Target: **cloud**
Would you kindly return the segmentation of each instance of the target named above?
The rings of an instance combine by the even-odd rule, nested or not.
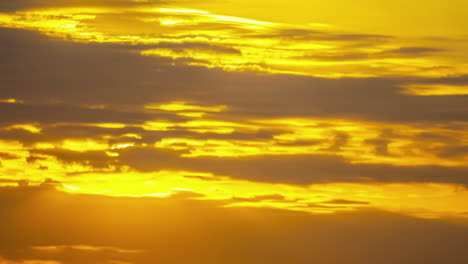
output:
[[[423,121],[438,122],[463,121],[468,118],[465,106],[468,99],[462,96],[448,97],[409,96],[400,93],[403,82],[393,79],[372,78],[368,79],[351,79],[347,78],[336,80],[286,75],[274,75],[260,76],[248,73],[228,73],[213,69],[205,69],[197,67],[170,66],[171,59],[143,57],[137,54],[123,52],[125,47],[113,48],[105,44],[90,44],[68,43],[47,39],[31,33],[2,29],[4,63],[10,66],[1,74],[6,88],[0,92],[1,98],[15,98],[27,101],[46,102],[53,100],[73,105],[145,105],[149,103],[176,101],[202,102],[208,105],[225,105],[239,113],[247,114],[253,117],[276,117],[299,116],[332,117],[394,122],[416,122]],[[36,112],[29,106],[22,106],[18,104],[3,104],[4,113],[17,113],[17,118],[21,118],[21,113]],[[119,117],[123,121],[132,122],[132,118],[139,120],[149,117],[142,114],[120,112],[107,121],[116,121]],[[80,118],[95,120],[101,115],[113,113],[101,111],[81,110]],[[64,118],[64,111],[58,106],[42,106],[52,117],[56,116]],[[42,115],[43,120],[48,115]],[[24,108],[32,110],[20,110]]]
[[[1,263],[6,264],[61,264],[61,262],[50,260],[39,259],[34,260],[30,259],[12,260],[8,260],[1,257],[0,258]]]
[[[122,122],[131,124],[138,123],[143,123],[146,119],[157,118],[156,114],[152,116],[147,114],[135,112],[120,112],[112,110],[90,109],[76,107],[64,104],[55,104],[49,105],[45,104],[39,105],[33,104],[29,105],[23,104],[4,104],[0,103],[0,110],[2,113],[2,120],[0,124],[6,125],[10,124],[27,123],[42,123],[44,124],[59,123],[117,123]],[[168,115],[161,115],[162,118],[168,118]],[[182,118],[172,117],[179,120]]]
[[[306,59],[310,60],[310,59],[322,61],[354,61],[378,59],[405,58],[412,58],[423,57],[431,55],[431,54],[443,51],[442,49],[423,47],[402,47],[397,49],[392,49],[382,50],[377,52],[357,53],[326,53],[322,54],[306,55],[298,58]]]
[[[46,35],[70,41],[93,43],[121,44],[138,47],[155,45],[157,48],[142,50],[139,55],[170,59],[181,65],[200,66],[238,72],[249,71],[267,73],[303,75],[332,78],[343,77],[376,77],[381,76],[398,77],[435,77],[446,76],[448,71],[452,74],[466,74],[465,69],[457,63],[457,57],[448,51],[442,59],[434,53],[448,50],[456,44],[446,42],[443,49],[435,40],[428,44],[428,39],[415,39],[403,46],[401,42],[406,42],[395,37],[373,34],[338,33],[332,30],[318,32],[314,27],[277,23],[213,14],[207,11],[170,8],[159,6],[132,8],[123,8],[118,4],[113,7],[91,9],[51,9],[40,11],[30,10],[2,16],[1,22],[4,27],[21,28],[38,31]]]
[[[180,152],[166,151],[148,148],[129,148],[120,152],[119,160],[124,164],[142,171],[155,171],[171,169],[184,169],[203,172],[210,172],[219,175],[224,175],[239,179],[245,179],[253,181],[295,184],[305,184],[339,182],[353,182],[372,183],[387,182],[425,183],[432,182],[441,183],[468,184],[468,167],[418,166],[397,166],[378,164],[350,164],[338,156],[316,155],[264,155],[249,157],[208,157],[186,158],[179,157]]]
[[[0,160],[10,160],[19,159],[20,157],[13,155],[9,153],[6,153],[0,152]]]
[[[133,6],[140,6],[144,5],[159,4],[163,1],[153,0],[144,0],[140,1],[136,0],[11,0],[13,1],[0,2],[0,11],[7,12],[11,12],[20,10],[25,9],[40,8],[61,7],[76,7],[101,6],[122,6],[126,7]]]
[[[322,202],[324,204],[339,204],[337,205],[343,204],[347,205],[349,204],[362,205],[366,205],[371,203],[364,201],[357,201],[341,199],[335,199],[333,200]]]
[[[466,145],[462,145],[464,146],[449,146],[440,148],[438,155],[442,157],[451,157],[449,158],[455,157],[459,157],[464,158],[462,157],[468,156],[468,146]]]
[[[0,23],[1,90],[0,94],[0,262],[11,264],[144,264],[161,263],[226,264],[283,263],[362,264],[468,263],[467,257],[461,253],[468,242],[466,206],[468,179],[467,154],[468,98],[465,94],[468,77],[452,42],[443,45],[432,39],[403,39],[382,34],[360,34],[312,29],[313,27],[258,21],[195,10],[161,8],[160,1],[100,0],[17,0],[0,3]],[[408,93],[408,87],[428,87],[429,93]]]
[[[314,29],[310,29],[286,28],[280,28],[273,33],[275,34],[259,34],[255,36],[262,38],[277,38],[293,40],[305,40],[310,41],[325,40],[334,41],[332,40],[345,41],[361,41],[365,42],[371,40],[375,43],[385,43],[389,41],[393,38],[392,36],[375,34],[351,34],[333,33]]]
[[[48,149],[44,150],[30,150],[31,158],[38,154],[43,155],[53,156],[58,158],[62,161],[66,163],[79,163],[88,165],[96,169],[105,168],[112,166],[114,162],[112,158],[108,156],[105,152],[97,151],[88,151],[84,152],[68,150],[60,149]]]
[[[113,198],[101,196],[64,194],[50,189],[28,188],[0,188],[0,215],[5,217],[1,226],[0,253],[4,258],[22,263],[20,259],[45,259],[66,264],[83,263],[107,263],[111,260],[140,264],[159,262],[175,264],[184,263],[218,263],[221,258],[228,264],[243,263],[270,263],[277,264],[291,261],[298,264],[316,262],[327,264],[338,263],[362,264],[373,263],[439,263],[447,261],[454,264],[462,264],[468,260],[462,253],[468,236],[466,224],[429,219],[417,219],[396,214],[370,210],[324,215],[312,215],[303,213],[259,208],[217,208],[217,202],[199,200],[148,198]],[[62,251],[49,253],[43,250],[34,250],[30,248],[46,248],[56,244]],[[141,253],[126,253],[127,249],[136,250]],[[112,249],[123,249],[123,253]],[[77,248],[73,245],[86,245]],[[405,233],[405,239],[400,238]]]
[[[233,197],[232,200],[234,202],[257,202],[273,200],[276,201],[286,201],[287,199],[283,195],[277,194],[272,194],[270,195],[264,195],[256,196],[248,198],[240,197]]]

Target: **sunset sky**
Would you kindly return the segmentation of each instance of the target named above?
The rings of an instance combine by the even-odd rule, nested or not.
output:
[[[468,25],[466,0],[387,1],[235,0],[1,0],[0,11],[0,264],[437,264],[468,264]]]

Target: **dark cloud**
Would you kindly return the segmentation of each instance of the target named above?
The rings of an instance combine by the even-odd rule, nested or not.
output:
[[[10,184],[12,183],[17,184],[18,187],[27,187],[29,184],[30,183],[26,180],[18,180],[4,179],[0,179],[0,183],[3,184]]]
[[[166,119],[171,118],[177,120],[182,119],[173,116],[162,114],[156,114],[152,115],[139,112],[121,112],[112,110],[90,109],[76,107],[64,104],[39,105],[35,104],[18,104],[0,103],[0,110],[2,117],[0,124],[3,125],[9,125],[21,123],[41,123],[45,124],[62,123],[120,123],[133,124],[142,123],[147,120],[162,118]]]
[[[180,101],[201,102],[205,105],[228,105],[228,112],[213,116],[225,120],[236,118],[320,117],[359,119],[392,122],[414,122],[419,121],[446,124],[451,121],[464,121],[468,119],[468,96],[409,96],[400,93],[402,81],[378,78],[333,80],[289,75],[259,75],[251,73],[230,73],[219,70],[180,66],[169,66],[172,61],[167,59],[145,57],[126,51],[122,45],[68,43],[50,39],[29,32],[1,29],[0,53],[3,61],[0,77],[5,88],[0,91],[0,97],[21,99],[36,104],[0,104],[2,121],[6,125],[17,123],[39,123],[43,124],[72,123],[70,127],[45,127],[42,135],[19,130],[2,131],[1,138],[22,140],[26,142],[51,141],[67,138],[82,138],[105,134],[117,136],[127,133],[137,133],[143,136],[143,140],[131,139],[132,142],[151,144],[165,137],[213,138],[222,139],[269,139],[279,131],[261,131],[257,133],[235,133],[228,135],[194,133],[180,127],[173,131],[144,131],[140,128],[109,129],[95,128],[81,128],[73,123],[117,123],[138,124],[151,120],[188,120],[168,113],[143,111],[143,104],[154,102]],[[379,182],[442,182],[466,184],[467,169],[436,166],[424,166],[412,167],[381,165],[348,164],[338,157],[322,156],[268,156],[253,158],[208,158],[186,159],[152,150],[122,151],[121,162],[142,170],[157,170],[165,168],[186,168],[199,171],[207,171],[257,181],[297,183],[374,181]],[[377,154],[388,154],[386,134],[367,143],[374,145]],[[332,149],[338,149],[349,140],[345,134],[335,133]],[[50,154],[67,161],[80,161],[79,157],[71,158],[70,153],[56,152]],[[81,105],[109,104],[109,109],[86,109]],[[441,150],[440,155],[463,153],[463,149]],[[93,156],[98,167],[104,167],[103,153],[99,157]],[[451,125],[450,129],[465,130],[463,126]],[[461,82],[461,79],[443,79],[444,82]],[[420,48],[402,52],[427,52]],[[93,164],[92,157],[80,160]],[[421,139],[431,140],[426,133],[421,135]],[[294,144],[312,144],[315,142],[295,142]],[[50,105],[51,101],[62,102]]]
[[[286,75],[259,75],[252,73],[242,73],[224,72],[220,70],[183,66],[171,66],[172,60],[166,58],[146,57],[104,44],[86,44],[61,42],[40,37],[35,34],[10,30],[0,30],[2,42],[0,55],[4,63],[0,77],[5,88],[0,91],[0,97],[45,102],[53,100],[74,105],[139,105],[151,102],[184,101],[202,102],[208,105],[228,105],[232,113],[243,114],[252,117],[285,117],[290,116],[343,118],[398,122],[430,121],[435,122],[463,121],[468,119],[468,97],[460,96],[409,96],[401,93],[401,85],[406,81],[377,78],[359,79],[344,78],[335,80]]]
[[[200,50],[207,51],[215,53],[224,54],[239,54],[242,52],[239,50],[231,47],[227,47],[219,45],[203,43],[190,42],[178,43],[162,42],[153,46],[156,48],[165,48],[170,49],[176,52],[182,52],[186,50]]]
[[[439,157],[448,158],[462,158],[468,156],[468,145],[459,145],[457,146],[447,146],[439,148],[438,155]]]
[[[59,143],[65,140],[85,141],[92,139],[107,143],[111,145],[127,143],[142,144],[153,144],[165,138],[170,137],[196,139],[237,140],[265,140],[272,139],[274,135],[278,134],[283,131],[267,130],[263,130],[247,132],[236,132],[229,134],[201,133],[191,132],[184,128],[179,128],[175,126],[174,130],[160,131],[149,131],[139,127],[109,128],[93,126],[85,124],[42,124],[42,128],[40,133],[35,133],[22,129],[5,128],[0,130],[0,139],[20,142],[27,147],[33,147],[35,143]],[[55,155],[59,158],[62,155]]]
[[[333,182],[355,182],[372,183],[395,182],[423,182],[450,183],[468,185],[468,167],[418,166],[400,166],[380,164],[351,164],[339,157],[335,156],[307,155],[269,155],[237,158],[227,157],[212,157],[182,158],[178,156],[184,152],[178,152],[148,148],[129,148],[121,151],[119,159],[121,163],[142,171],[157,171],[167,169],[186,169],[203,172],[211,172],[216,174],[254,181],[279,183],[300,184],[326,183]]]
[[[365,143],[370,145],[374,148],[374,152],[376,155],[380,155],[385,156],[389,155],[388,148],[388,144],[392,143],[391,142],[390,140],[380,139],[372,139],[370,140],[366,140],[366,142]]]
[[[219,177],[211,177],[196,175],[185,175],[182,177],[189,179],[196,179],[206,181],[220,181],[223,179]]]
[[[28,156],[26,159],[27,163],[33,164],[37,161],[46,160],[46,158],[32,155]]]
[[[463,75],[459,76],[447,77],[433,78],[421,80],[418,80],[418,83],[431,84],[440,84],[459,85],[468,85],[468,75]]]
[[[0,160],[11,160],[18,159],[21,158],[17,156],[9,153],[0,152]]]
[[[291,40],[300,40],[323,41],[354,41],[358,43],[363,42],[365,43],[369,41],[376,43],[386,42],[394,37],[386,35],[370,34],[347,34],[333,33],[316,30],[306,29],[288,28],[286,29],[278,29],[272,34],[262,34],[252,35],[258,38],[275,38]]]
[[[189,62],[208,63],[191,58],[172,59],[167,57],[143,56],[138,52],[148,49],[168,49],[177,53],[195,50],[223,55],[242,55],[238,49],[212,43],[164,43],[145,45],[78,43],[20,30],[0,29],[0,100],[19,98],[20,104],[0,103],[0,139],[19,141],[29,153],[26,162],[43,170],[31,178],[46,177],[49,169],[41,164],[50,155],[62,162],[88,165],[91,171],[63,172],[63,179],[99,172],[103,177],[116,173],[124,166],[140,171],[183,170],[199,172],[184,178],[211,181],[228,181],[228,177],[256,182],[281,183],[301,185],[344,182],[372,184],[387,183],[448,183],[468,186],[468,167],[418,166],[400,166],[380,164],[351,164],[341,157],[320,155],[261,155],[249,157],[180,157],[191,150],[175,151],[149,147],[133,147],[111,150],[121,154],[112,158],[104,151],[76,151],[61,149],[33,149],[33,143],[60,141],[66,139],[104,139],[110,144],[129,142],[150,146],[164,138],[244,140],[272,139],[284,129],[268,129],[252,132],[235,132],[231,134],[196,133],[181,125],[175,125],[166,131],[145,131],[140,125],[148,121],[182,122],[190,119],[165,111],[144,109],[144,104],[180,101],[203,105],[227,105],[227,111],[206,117],[224,121],[280,118],[284,117],[333,118],[341,120],[389,122],[450,129],[465,132],[468,118],[468,96],[413,96],[402,93],[403,85],[410,83],[468,84],[468,76],[448,78],[353,78],[329,79],[281,74],[261,74],[250,72],[233,72],[184,65]],[[314,263],[327,264],[411,264],[468,263],[468,258],[464,251],[468,242],[468,222],[462,218],[452,222],[430,219],[420,219],[373,210],[357,210],[345,213],[318,215],[276,209],[227,207],[234,202],[272,202],[293,204],[300,210],[321,210],[359,208],[372,202],[338,199],[315,203],[301,203],[277,193],[247,197],[240,193],[227,200],[207,200],[203,195],[191,192],[177,192],[167,198],[143,197],[117,197],[58,192],[61,182],[49,178],[35,188],[26,180],[0,179],[0,184],[15,187],[0,187],[0,263],[6,259],[21,263],[25,260],[53,260],[65,264],[153,264],[202,264]],[[178,27],[190,33],[171,38],[214,37],[191,30],[224,30],[254,38],[274,38],[282,41],[341,42],[344,54],[313,54],[308,57],[326,61],[421,57],[444,51],[431,47],[405,47],[374,53],[345,53],[357,47],[369,48],[389,42],[392,37],[382,35],[344,34],[295,29],[279,30],[269,35],[262,35],[233,23],[214,22]],[[0,11],[12,12],[23,9],[46,7],[96,6],[127,7],[158,3],[162,1],[99,0],[15,0],[0,2]],[[467,156],[467,146],[453,135],[429,131],[411,138],[421,150],[434,152],[440,157],[460,160]],[[364,143],[373,147],[376,155],[388,156],[388,144],[402,135],[382,129],[382,134]],[[332,145],[327,151],[341,151],[351,141],[353,134],[333,131],[333,124],[320,124],[332,130],[325,140]],[[137,29],[145,36],[157,36],[170,39],[172,31],[159,32],[161,25],[135,21],[122,24]],[[89,23],[90,27],[105,28],[137,14],[104,14]],[[94,123],[122,123],[135,126],[114,129],[89,126]],[[33,133],[10,125],[32,123],[42,128],[41,133]],[[284,146],[310,146],[321,141],[299,140],[294,142],[278,142]],[[1,150],[0,160],[25,159]],[[29,172],[6,168],[6,174],[24,177]],[[142,139],[124,136],[129,133],[138,134]],[[119,249],[136,249],[137,254]],[[200,172],[217,174],[209,178]],[[441,148],[427,143],[443,143]]]
[[[351,136],[345,133],[339,132],[337,133],[335,133],[331,147],[330,145],[330,150],[334,150],[337,151],[341,149],[341,147],[345,145],[348,141],[350,137]]]
[[[11,0],[9,1],[4,1],[0,2],[0,11],[7,12],[11,12],[23,9],[41,8],[48,7],[59,7],[94,6],[132,6],[154,4],[161,4],[167,1],[151,0],[143,1],[121,0]]]
[[[33,157],[36,155],[44,155],[53,156],[59,158],[62,162],[69,163],[78,163],[88,165],[94,168],[98,169],[103,168],[107,168],[115,163],[113,158],[109,157],[105,152],[99,151],[88,151],[82,152],[69,150],[59,149],[50,149],[48,150],[30,150],[30,152]]]
[[[121,155],[117,157],[109,157],[105,151],[89,151],[83,152],[61,149],[37,150],[33,149],[29,150],[30,154],[27,162],[34,162],[43,155],[53,156],[64,163],[75,163],[90,166],[97,170],[114,166],[129,166],[140,171],[149,172],[153,171],[186,169],[191,171],[206,172],[229,176],[234,178],[262,182],[298,184],[306,184],[340,182],[380,183],[391,182],[423,182],[448,183],[468,185],[468,167],[448,167],[431,165],[419,166],[404,166],[380,164],[351,164],[339,156],[323,155],[263,155],[247,157],[207,157],[185,158],[180,155],[189,153],[189,150],[176,151],[149,147],[130,147],[125,149],[113,149]],[[465,148],[455,147],[448,147],[439,150],[438,155],[447,158],[462,158],[466,153]],[[389,155],[385,147],[388,142],[373,141],[369,144],[375,144],[378,154]],[[189,178],[198,178],[204,180],[218,180],[220,179],[192,176],[185,176]]]
[[[271,201],[287,201],[286,197],[282,196],[284,195],[276,194],[273,194],[269,195],[263,195],[246,198],[242,197],[234,197],[230,200],[233,202],[252,202]]]
[[[347,207],[343,206],[339,206],[327,205],[316,203],[309,203],[304,206],[304,207],[308,208],[319,209],[344,209]]]
[[[61,261],[65,264],[86,263],[105,263],[111,260],[126,261],[136,264],[164,263],[173,264],[187,263],[200,264],[212,264],[222,262],[226,264],[281,263],[305,264],[310,263],[332,264],[341,263],[357,264],[392,263],[409,264],[421,263],[430,264],[448,263],[461,264],[468,262],[467,254],[460,254],[468,241],[468,227],[465,222],[454,223],[431,219],[417,219],[396,214],[370,210],[345,213],[318,215],[278,210],[257,208],[220,208],[218,202],[178,198],[132,198],[66,194],[41,187],[16,187],[12,188],[0,188],[0,215],[2,219],[0,243],[0,255],[10,260],[32,259]],[[52,246],[60,246],[64,251],[50,253],[30,248]],[[85,245],[105,248],[95,251],[75,248],[71,245]],[[118,252],[116,249],[142,250],[137,254]]]
[[[402,47],[395,49],[385,50],[379,53],[377,53],[383,57],[392,56],[400,56],[407,57],[405,56],[414,57],[424,56],[433,53],[444,51],[443,49],[430,47]]]
[[[335,204],[352,205],[366,205],[370,204],[370,202],[364,201],[357,201],[341,199],[335,199],[330,201],[320,202],[323,204]]]
[[[346,52],[342,54],[312,54],[299,57],[301,59],[315,60],[322,61],[355,61],[375,59],[392,58],[407,58],[422,57],[430,55],[444,50],[440,49],[424,47],[400,47],[402,48],[385,50],[378,52],[361,53],[353,52]]]
[[[316,145],[324,142],[322,141],[324,140],[297,140],[293,141],[282,141],[278,142],[278,145],[285,146],[309,146]]]
[[[456,143],[458,139],[450,136],[436,133],[430,132],[422,132],[424,133],[420,133],[415,136],[418,140],[429,142],[434,142],[434,141],[438,142],[449,143]]]
[[[133,252],[130,250],[127,251],[115,248],[97,247],[88,247],[85,245],[56,245],[51,246],[23,248],[20,255],[28,257],[26,263],[40,263],[41,260],[48,264],[48,261],[59,261],[60,263],[73,264],[79,264],[83,263],[90,264],[110,264],[129,263],[127,261],[131,260],[134,256],[140,254],[137,251]]]

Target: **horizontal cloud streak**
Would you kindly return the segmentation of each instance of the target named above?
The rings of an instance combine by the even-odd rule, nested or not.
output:
[[[308,215],[303,213],[253,208],[224,208],[214,207],[217,203],[176,198],[116,198],[63,194],[47,188],[0,188],[0,216],[9,215],[1,226],[0,253],[3,257],[20,263],[22,259],[44,259],[69,264],[85,261],[89,263],[105,263],[111,260],[139,264],[153,263],[158,260],[167,263],[184,263],[189,258],[191,263],[218,263],[221,258],[226,264],[267,262],[276,264],[292,261],[299,264],[312,262],[329,263],[412,263],[440,263],[446,261],[455,264],[466,263],[466,255],[460,254],[468,236],[466,225],[430,219],[417,219],[400,215],[371,210],[333,215]],[[65,249],[60,253],[38,251],[31,248],[50,248],[51,245],[64,245],[59,247]],[[35,219],[34,223],[25,219],[26,215]],[[142,253],[129,253],[127,249],[137,250]],[[401,240],[401,233],[407,234],[405,241]],[[69,245],[89,245],[77,248]],[[182,248],[185,254],[178,255]],[[360,243],[355,243],[358,236]]]
[[[172,7],[153,1],[31,1],[2,2],[0,18],[0,56],[2,60],[0,102],[0,185],[21,188],[50,185],[65,192],[114,196],[142,196],[171,197],[183,190],[192,198],[216,201],[209,206],[240,207],[263,207],[312,213],[337,213],[371,207],[421,217],[463,216],[466,208],[468,103],[465,91],[467,77],[459,39],[405,38],[395,35],[348,31],[318,24],[298,25],[227,16],[207,11]],[[42,245],[64,247],[82,244],[74,241],[59,241]],[[39,256],[24,256],[23,260],[34,260]]]

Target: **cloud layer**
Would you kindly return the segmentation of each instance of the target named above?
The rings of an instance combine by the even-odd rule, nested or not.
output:
[[[462,251],[467,239],[468,195],[468,84],[465,39],[458,36],[424,37],[341,29],[325,24],[293,24],[238,17],[190,8],[189,2],[129,1],[55,1],[25,0],[0,3],[0,217],[0,264],[60,264],[233,263],[295,263],[360,263],[467,263]]]

